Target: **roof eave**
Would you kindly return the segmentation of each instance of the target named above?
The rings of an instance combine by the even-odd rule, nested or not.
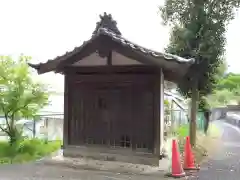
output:
[[[37,74],[42,74],[40,73],[39,72],[41,65],[42,64],[36,64],[28,63],[29,66],[34,69],[39,73]]]
[[[40,64],[36,64],[28,63],[28,64],[30,67],[36,69],[34,70],[38,70],[40,68]]]
[[[38,74],[42,74],[47,73],[53,71],[55,71],[55,68],[45,68],[42,66],[48,66],[48,63],[43,63],[45,64],[41,63],[37,64],[28,63],[29,66],[37,71]]]
[[[38,74],[43,74],[52,71],[58,72],[61,67],[66,65],[65,61],[79,53],[88,47],[91,46],[94,41],[95,40],[101,35],[106,36],[112,41],[126,48],[131,48],[131,51],[136,51],[134,52],[142,55],[140,56],[144,56],[148,58],[146,59],[151,59],[149,63],[159,66],[164,68],[162,64],[168,64],[169,62],[169,67],[171,66],[170,64],[176,64],[176,70],[181,70],[181,76],[185,75],[192,64],[194,64],[195,60],[193,59],[187,59],[174,55],[166,53],[160,53],[149,50],[146,49],[129,41],[118,35],[116,35],[112,32],[110,32],[104,28],[100,29],[99,29],[98,33],[94,35],[91,39],[83,43],[80,47],[76,47],[73,51],[65,53],[63,56],[59,56],[53,60],[48,60],[46,63],[34,64],[29,63],[29,66],[37,70]],[[67,62],[67,63],[71,63],[80,58],[72,58],[72,60]],[[161,59],[166,62],[159,62],[159,59]],[[91,49],[94,47],[90,48]]]

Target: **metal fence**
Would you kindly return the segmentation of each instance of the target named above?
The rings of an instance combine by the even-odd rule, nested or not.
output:
[[[34,118],[33,123],[28,125],[28,129],[30,129],[29,133],[32,132],[32,134],[33,135],[29,134],[27,136],[40,138],[44,138],[48,140],[62,140],[63,138],[63,114],[59,114],[45,114],[39,115],[35,120]]]
[[[59,113],[58,114],[54,113],[56,114],[43,114],[39,115],[34,119],[28,120],[24,119],[17,121],[17,126],[23,130],[23,136],[31,138],[37,137],[36,138],[51,140],[62,140],[63,138],[63,114]],[[0,123],[1,127],[6,126],[5,117],[0,117]],[[7,136],[1,130],[0,133],[0,140],[7,140]]]
[[[165,136],[176,134],[177,130],[178,132],[179,127],[185,126],[189,124],[190,117],[189,115],[189,111],[187,110],[182,109],[178,109],[176,110],[168,110],[165,114],[164,121],[165,119]],[[196,125],[197,123],[197,129],[201,131],[204,131],[205,120],[204,113],[200,111],[197,114]]]

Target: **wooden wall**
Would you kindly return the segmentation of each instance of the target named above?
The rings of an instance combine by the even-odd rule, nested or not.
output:
[[[65,111],[64,134],[65,145],[82,145],[99,146],[121,148],[128,148],[134,150],[151,152],[155,151],[154,147],[156,147],[156,139],[159,139],[159,128],[158,124],[159,118],[159,98],[157,102],[156,100],[159,96],[159,86],[155,83],[159,84],[159,76],[153,73],[139,74],[120,73],[122,74],[111,73],[113,74],[94,74],[82,75],[76,74],[66,75],[65,82],[66,85],[65,90]]]

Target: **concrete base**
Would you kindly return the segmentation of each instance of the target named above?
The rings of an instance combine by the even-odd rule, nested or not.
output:
[[[150,153],[136,152],[130,150],[124,149],[118,149],[102,148],[96,147],[76,146],[68,146],[63,149],[63,155],[66,157],[81,157],[88,158],[96,160],[115,161],[131,163],[136,164],[141,164],[155,166],[159,167],[159,156]]]

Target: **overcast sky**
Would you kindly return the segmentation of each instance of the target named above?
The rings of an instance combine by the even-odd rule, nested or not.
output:
[[[111,13],[114,19],[118,22],[118,26],[124,37],[145,47],[160,51],[167,45],[169,36],[169,29],[161,25],[161,19],[158,13],[158,5],[162,4],[164,0],[123,0],[119,1],[111,0],[88,0],[86,1],[74,0],[0,0],[0,20],[1,24],[0,37],[0,54],[5,54],[16,55],[23,53],[33,57],[33,62],[44,62],[73,49],[75,46],[79,46],[83,41],[88,39],[95,27],[97,21],[99,21],[99,15],[104,12]],[[227,35],[227,59],[229,66],[229,71],[240,73],[238,60],[240,36],[240,18],[238,13],[235,20],[231,22]],[[63,91],[63,80],[61,76],[51,73],[41,76],[44,81],[51,84],[58,91]]]

